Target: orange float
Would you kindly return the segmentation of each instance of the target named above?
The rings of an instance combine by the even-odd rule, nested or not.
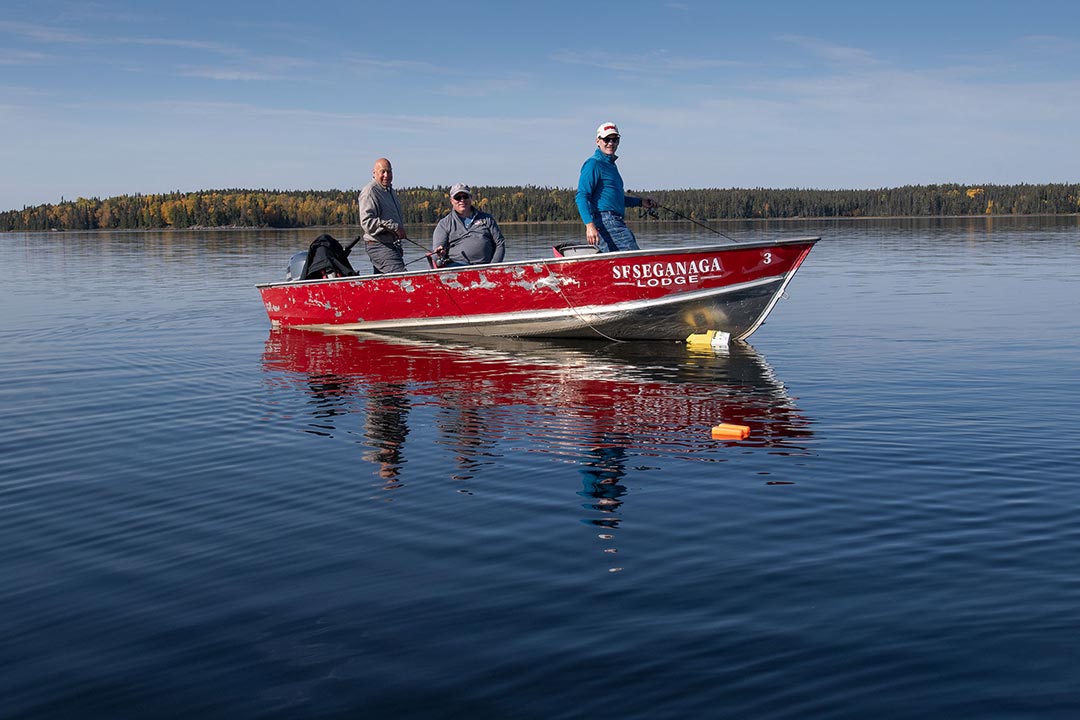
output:
[[[748,426],[733,424],[722,423],[712,428],[712,439],[744,439],[748,437],[750,433],[750,429]]]

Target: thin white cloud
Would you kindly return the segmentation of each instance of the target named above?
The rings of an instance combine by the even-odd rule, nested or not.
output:
[[[430,133],[434,128],[452,130],[464,128],[485,129],[499,129],[514,128],[514,132],[547,121],[542,118],[523,120],[491,116],[464,116],[372,113],[362,112],[335,112],[296,108],[283,108],[257,104],[226,102],[168,102],[130,103],[124,106],[125,111],[149,111],[171,116],[186,115],[199,117],[254,118],[275,119],[316,124],[336,125],[351,129],[362,126],[367,130],[390,130],[402,132]]]
[[[798,46],[830,63],[850,67],[878,66],[882,62],[870,52],[862,48],[847,46],[829,42],[818,38],[796,35],[779,35],[777,40]]]
[[[265,56],[253,55],[234,45],[210,41],[179,38],[131,36],[97,37],[45,26],[13,22],[0,22],[0,31],[6,30],[40,42],[54,44],[162,47],[190,51],[200,57],[211,54],[229,58],[237,65],[225,66],[214,66],[183,64],[173,65],[173,71],[180,76],[234,82],[268,81],[285,79],[283,74],[297,69],[313,67],[317,64],[307,59],[284,56]],[[0,65],[25,65],[60,60],[53,56],[31,51],[1,50]],[[130,66],[134,71],[143,72],[142,66]],[[131,63],[125,59],[120,65],[126,67]],[[97,61],[109,63],[107,56]]]
[[[181,70],[179,74],[186,77],[201,78],[219,81],[267,81],[280,79],[281,77],[249,70],[235,70],[216,68],[193,68],[185,70]]]
[[[770,91],[770,95],[798,104],[899,126],[918,118],[965,123],[959,131],[974,131],[987,121],[1011,116],[1030,125],[1045,112],[1064,107],[1080,109],[1079,80],[1070,80],[1055,82],[1009,79],[976,65],[941,65],[924,69],[898,68],[881,61],[868,51],[858,48],[839,47],[808,38],[799,38],[799,43],[826,60],[826,67],[793,79],[760,79],[754,82],[756,87]]]
[[[481,98],[494,97],[520,91],[528,87],[532,79],[524,73],[509,73],[500,77],[497,71],[485,71],[480,79],[467,72],[463,73],[461,67],[454,67],[427,62],[395,58],[379,59],[366,56],[350,56],[345,61],[352,71],[361,75],[375,73],[409,74],[411,86],[418,91],[429,88],[423,81],[425,77],[436,82],[429,90],[432,94],[456,98]],[[453,81],[444,81],[445,77],[453,77]]]
[[[186,77],[203,78],[218,81],[275,81],[287,79],[288,75],[296,71],[317,67],[317,63],[305,59],[285,56],[246,56],[238,59],[236,64],[228,66],[180,66],[179,74]]]
[[[649,73],[662,74],[666,73],[687,72],[744,66],[745,62],[741,61],[708,58],[699,58],[672,56],[665,51],[661,50],[635,54],[619,54],[600,51],[586,51],[559,50],[550,55],[550,59],[561,64],[590,66],[618,72]]]
[[[0,49],[0,65],[34,65],[48,62],[54,60],[53,56],[38,52],[5,49]]]
[[[496,97],[523,90],[529,85],[529,80],[523,76],[503,79],[469,80],[462,82],[445,84],[433,90],[433,93],[450,97],[465,98]]]
[[[102,41],[112,44],[127,44],[151,46],[173,47],[204,52],[210,52],[228,55],[236,55],[242,53],[234,46],[222,43],[173,38],[141,37],[120,37]]]
[[[345,62],[354,70],[363,73],[374,71],[382,72],[389,71],[403,73],[412,73],[416,72],[443,75],[458,74],[459,70],[455,68],[450,68],[432,63],[420,61],[397,59],[378,59],[365,56],[350,56],[345,58]]]
[[[1019,38],[1019,45],[1029,50],[1042,55],[1074,55],[1080,52],[1080,42],[1075,38],[1070,38],[1053,35],[1032,35]]]
[[[119,45],[123,44],[134,45],[174,47],[202,52],[213,52],[232,56],[241,52],[234,46],[229,44],[179,38],[146,37],[134,36],[103,36],[71,31],[63,28],[12,21],[0,21],[0,31],[30,39],[42,43],[64,45]]]
[[[28,38],[41,42],[57,44],[81,44],[93,42],[94,39],[83,34],[74,32],[64,29],[30,23],[15,21],[6,21],[0,20],[0,32],[3,32]]]
[[[44,89],[37,87],[14,85],[0,85],[0,96],[8,100],[22,98],[30,98],[36,100],[48,97],[53,97],[57,94],[53,91]]]

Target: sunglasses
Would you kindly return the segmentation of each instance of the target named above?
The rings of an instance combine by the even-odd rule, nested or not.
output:
[[[620,140],[620,136],[610,136],[605,138],[600,138],[601,142],[608,144],[618,144]]]
[[[467,194],[459,194],[455,196],[452,199],[456,201],[462,201],[470,199],[471,196]]]

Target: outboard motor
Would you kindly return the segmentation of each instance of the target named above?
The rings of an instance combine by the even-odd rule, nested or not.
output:
[[[302,251],[294,254],[289,261],[286,272],[286,280],[290,281],[294,281],[302,279],[303,272],[307,257],[307,251]]]
[[[286,279],[292,281],[352,276],[357,274],[349,262],[348,254],[355,242],[346,249],[330,234],[322,234],[313,241],[306,252],[297,253],[292,256],[287,267]]]

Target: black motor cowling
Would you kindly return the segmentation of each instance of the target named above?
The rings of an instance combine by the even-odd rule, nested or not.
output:
[[[322,234],[312,242],[306,253],[295,253],[288,263],[287,280],[305,280],[335,277],[353,276],[358,274],[349,263],[348,254],[352,245],[346,250],[339,241],[329,234]]]

